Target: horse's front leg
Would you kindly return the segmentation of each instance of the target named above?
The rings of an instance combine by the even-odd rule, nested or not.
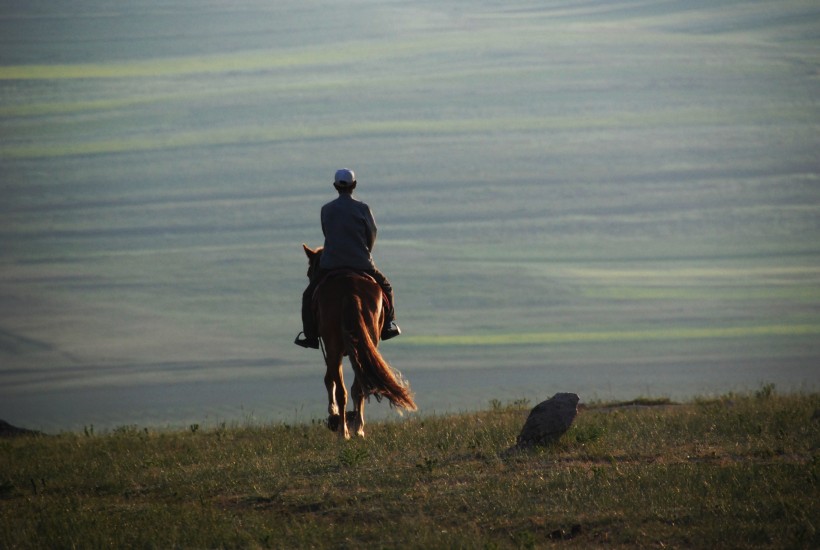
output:
[[[364,425],[364,410],[365,396],[358,378],[357,376],[351,388],[352,397],[354,401],[355,413],[355,417],[353,427],[358,437],[365,438]]]

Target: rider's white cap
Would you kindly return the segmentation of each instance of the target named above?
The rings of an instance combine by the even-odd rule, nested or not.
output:
[[[342,187],[347,187],[357,182],[354,172],[352,170],[345,168],[336,171],[334,185]]]

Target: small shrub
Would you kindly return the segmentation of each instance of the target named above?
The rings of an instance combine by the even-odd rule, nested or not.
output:
[[[759,390],[755,391],[755,397],[758,399],[763,400],[772,398],[775,394],[776,385],[772,383],[768,383],[761,386]]]
[[[369,456],[368,451],[364,448],[355,448],[352,446],[347,446],[340,451],[338,458],[341,465],[348,468],[353,468],[363,463]]]

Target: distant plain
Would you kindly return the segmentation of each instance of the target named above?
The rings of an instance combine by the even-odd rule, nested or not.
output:
[[[332,173],[344,165],[358,172],[360,198],[371,204],[380,228],[375,258],[396,289],[402,336],[383,345],[384,356],[410,380],[423,413],[481,409],[492,399],[543,399],[558,391],[575,391],[585,400],[661,396],[681,399],[774,384],[782,390],[817,389],[820,374],[820,5],[807,1],[755,2],[434,2],[190,2],[182,0],[117,5],[89,0],[74,3],[44,2],[0,6],[0,419],[51,431],[138,424],[157,426],[274,420],[307,421],[324,412],[321,356],[290,344],[300,327],[298,310],[306,266],[300,244],[321,245],[318,208],[333,197]],[[394,414],[375,403],[369,410],[378,415]]]

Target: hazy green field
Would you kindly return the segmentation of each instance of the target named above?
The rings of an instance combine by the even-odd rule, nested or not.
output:
[[[320,357],[293,346],[305,268],[300,243],[320,244],[319,207],[333,196],[329,176],[342,165],[355,169],[381,229],[375,257],[396,288],[403,336],[383,346],[387,357],[414,385],[423,412],[473,410],[493,398],[542,398],[559,390],[608,399],[628,398],[636,392],[679,398],[753,388],[769,380],[786,389],[817,388],[820,353],[820,85],[820,8],[811,1],[751,2],[470,2],[247,2],[228,5],[180,0],[113,7],[91,0],[64,5],[51,1],[0,6],[0,419],[52,430],[149,422],[175,425],[246,417],[307,419],[323,414]]]
[[[368,546],[399,548],[541,548],[550,546],[636,548],[815,548],[820,544],[818,490],[820,431],[818,394],[782,395],[768,385],[751,394],[696,400],[680,405],[640,400],[653,406],[606,406],[594,403],[582,409],[570,431],[553,447],[508,454],[529,410],[528,404],[495,402],[492,409],[474,413],[368,425],[368,440],[344,442],[319,424],[233,425],[206,429],[194,424],[183,431],[157,431],[124,425],[110,433],[78,433],[0,441],[0,545],[4,548],[84,547],[275,548],[342,548]]]

